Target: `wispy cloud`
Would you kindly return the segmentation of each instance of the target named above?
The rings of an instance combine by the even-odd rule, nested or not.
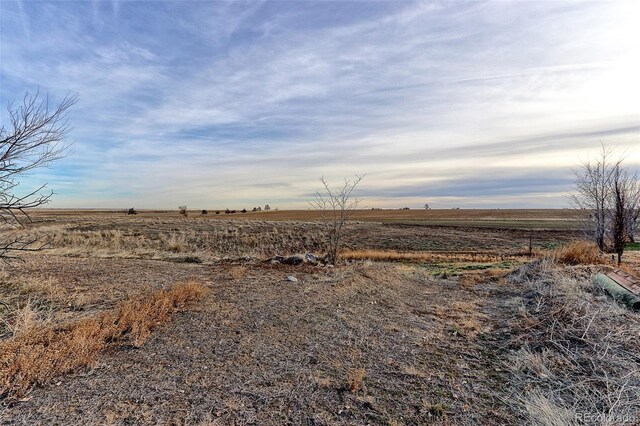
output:
[[[39,86],[55,96],[78,91],[81,100],[73,113],[74,154],[53,167],[29,178],[35,182],[46,178],[57,193],[55,205],[167,207],[185,203],[195,206],[278,203],[285,207],[304,207],[321,174],[333,180],[359,172],[368,173],[362,189],[370,204],[392,206],[431,201],[432,205],[561,206],[569,188],[565,173],[602,141],[625,148],[636,146],[640,132],[640,85],[637,78],[640,67],[635,41],[640,37],[638,7],[631,3],[451,2],[447,3],[401,2],[301,2],[1,2],[0,96],[3,103]],[[640,163],[640,153],[630,150],[629,162]]]

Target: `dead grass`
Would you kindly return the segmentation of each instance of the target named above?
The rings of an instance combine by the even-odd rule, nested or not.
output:
[[[466,288],[470,288],[474,287],[479,284],[484,283],[488,281],[499,282],[503,281],[508,272],[503,269],[492,268],[482,271],[465,273],[460,275],[460,283],[461,287]]]
[[[90,221],[85,225],[75,224],[47,225],[35,227],[28,231],[28,237],[46,240],[49,253],[67,256],[111,258],[135,258],[180,261],[190,257],[196,257],[205,261],[217,261],[222,259],[259,258],[276,254],[291,254],[309,251],[321,252],[324,240],[318,224],[308,223],[270,223],[255,221],[238,222],[216,221],[206,222],[199,220],[185,223],[184,218],[158,221],[150,219],[133,221],[129,218],[113,218],[109,223],[97,223]]]
[[[230,266],[229,273],[230,279],[237,280],[239,280],[243,278],[247,275],[248,271],[247,267],[240,265],[236,265],[231,267]]]
[[[510,276],[512,284],[525,284],[526,291],[518,320],[512,332],[518,350],[512,354],[509,366],[512,373],[513,394],[507,398],[518,401],[517,407],[528,424],[546,426],[582,424],[637,424],[640,413],[640,402],[637,397],[640,393],[640,344],[638,340],[640,333],[640,316],[616,304],[590,283],[590,276],[594,271],[588,268],[559,266],[547,259],[525,266]]]
[[[586,265],[607,263],[606,259],[601,254],[596,244],[584,241],[576,241],[562,246],[551,253],[551,257],[557,262],[569,265]]]
[[[434,317],[441,319],[447,326],[448,332],[454,335],[458,335],[468,339],[474,339],[479,333],[483,331],[482,321],[486,320],[486,315],[479,312],[479,307],[476,302],[456,300],[445,306],[439,306],[434,308],[432,313]]]
[[[405,262],[414,262],[418,263],[429,262],[490,262],[514,259],[519,258],[516,256],[493,254],[459,253],[409,252],[400,252],[392,250],[382,250],[365,249],[361,250],[343,250],[340,254],[340,258],[350,260],[396,261]]]
[[[20,336],[25,335],[46,323],[47,316],[42,314],[43,309],[30,299],[29,299],[25,305],[17,309],[13,313],[13,321],[8,322],[9,328],[13,336]]]
[[[355,394],[362,390],[364,383],[364,379],[366,376],[366,371],[362,368],[355,368],[348,371],[347,376],[347,386],[350,391]]]
[[[93,365],[98,355],[109,346],[119,343],[127,342],[136,346],[143,344],[153,329],[159,325],[168,322],[175,312],[185,309],[188,305],[204,296],[205,288],[199,283],[190,281],[123,303],[118,309],[58,327],[32,327],[32,313],[27,311],[18,319],[23,323],[19,327],[20,332],[0,344],[0,397],[22,397],[35,385],[44,385],[56,377],[81,367]]]

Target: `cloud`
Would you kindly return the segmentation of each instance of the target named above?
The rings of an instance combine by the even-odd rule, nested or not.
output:
[[[639,86],[637,75],[640,68],[633,40],[640,36],[637,25],[638,8],[629,3],[548,3],[461,2],[457,3],[377,2],[364,6],[358,2],[304,3],[260,2],[113,2],[47,2],[3,3],[0,97],[3,103],[39,86],[56,97],[78,91],[81,100],[72,114],[74,154],[48,170],[32,175],[26,183],[46,179],[57,192],[56,205],[171,207],[175,204],[204,205],[278,201],[292,207],[306,206],[305,195],[316,188],[319,175],[338,181],[343,176],[366,172],[366,193],[372,203],[384,205],[418,202],[416,197],[440,197],[442,202],[495,205],[526,203],[564,203],[558,194],[569,189],[561,177],[545,180],[525,170],[543,170],[546,176],[560,176],[604,142],[628,149],[630,164],[640,163],[640,156],[633,149],[640,134]],[[438,181],[440,189],[420,193],[421,184]],[[502,181],[496,171],[514,179]]]

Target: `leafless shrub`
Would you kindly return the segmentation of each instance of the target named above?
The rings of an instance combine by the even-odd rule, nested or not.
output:
[[[627,239],[633,240],[640,215],[640,184],[637,174],[632,173],[624,167],[622,158],[613,158],[613,151],[603,145],[600,154],[595,160],[583,162],[579,169],[575,172],[576,178],[576,192],[571,198],[574,205],[587,213],[586,224],[587,235],[593,238],[601,252],[611,249],[618,255],[618,265],[621,261]]]
[[[362,180],[364,175],[358,176],[352,181],[345,179],[343,186],[333,190],[324,178],[320,179],[324,189],[317,191],[314,195],[314,200],[310,202],[311,206],[321,213],[321,217],[325,232],[325,236],[327,241],[327,252],[326,259],[328,263],[335,264],[337,260],[343,236],[344,225],[355,212],[359,204],[360,200],[353,196],[353,191]]]

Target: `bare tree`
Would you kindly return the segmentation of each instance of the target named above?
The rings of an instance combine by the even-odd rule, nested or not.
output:
[[[604,252],[606,248],[606,242],[605,237],[607,226],[609,210],[608,210],[611,193],[611,180],[615,162],[611,161],[611,151],[603,145],[601,152],[596,160],[583,162],[578,170],[575,172],[577,192],[571,198],[574,205],[589,212],[587,231],[590,236],[593,237],[600,250]]]
[[[623,166],[623,159],[619,157],[614,159],[611,151],[603,145],[601,152],[595,161],[584,162],[576,173],[577,192],[572,198],[575,205],[589,212],[588,227],[589,234],[592,235],[600,250],[604,252],[608,248],[617,254],[618,265],[622,261],[625,245],[628,240],[633,241],[640,214],[640,185],[637,174],[633,174]]]
[[[621,264],[625,246],[629,233],[629,229],[633,227],[630,222],[633,218],[634,210],[637,207],[633,204],[637,202],[638,178],[637,174],[632,174],[626,169],[622,168],[622,159],[614,165],[612,174],[611,185],[612,198],[611,201],[612,221],[611,226],[611,235],[614,251],[617,255],[617,264]]]
[[[188,217],[188,212],[187,207],[185,204],[184,206],[180,206],[178,207],[179,211],[179,214],[185,217]]]
[[[319,178],[324,188],[314,193],[314,200],[310,201],[310,205],[315,209],[321,213],[321,217],[325,232],[327,247],[326,261],[334,266],[338,258],[340,246],[342,241],[344,226],[348,220],[355,212],[359,204],[360,200],[353,196],[353,191],[362,180],[365,175],[356,175],[354,180],[345,179],[342,187],[332,189],[323,177]]]
[[[626,231],[626,235],[630,242],[635,242],[635,235],[638,229],[640,218],[640,181],[635,174],[636,178],[631,180],[628,190],[627,198],[626,219],[625,217]]]
[[[8,123],[0,125],[0,225],[5,228],[23,227],[25,221],[30,222],[29,210],[48,203],[53,193],[43,193],[46,184],[21,195],[16,194],[16,189],[19,184],[19,178],[31,170],[45,166],[64,156],[67,146],[63,143],[70,129],[67,117],[68,110],[77,102],[77,95],[67,96],[54,107],[50,106],[48,96],[41,98],[39,92],[32,95],[27,93],[19,106],[15,107],[13,103],[8,104]],[[0,242],[0,258],[4,260],[15,258],[13,253],[23,251],[33,251],[41,249],[33,246],[38,240],[13,236]]]

